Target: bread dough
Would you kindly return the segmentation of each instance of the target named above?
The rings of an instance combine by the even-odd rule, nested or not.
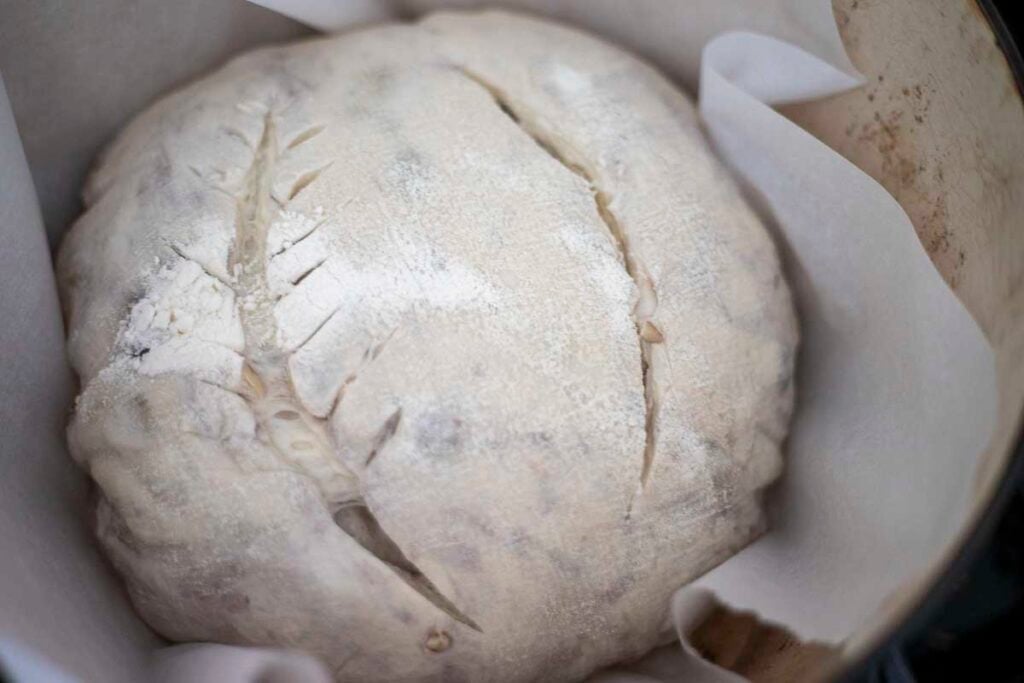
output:
[[[736,552],[764,529],[759,491],[781,471],[780,447],[791,410],[796,324],[772,241],[704,140],[691,102],[643,62],[590,36],[552,23],[497,12],[435,14],[416,24],[393,25],[251,52],[160,101],[130,124],[100,161],[84,192],[87,208],[59,252],[58,273],[68,317],[70,354],[83,386],[69,432],[70,449],[99,485],[98,534],[146,621],[167,638],[296,647],[322,656],[340,681],[481,681],[579,680],[599,667],[640,655],[663,640],[670,593]]]

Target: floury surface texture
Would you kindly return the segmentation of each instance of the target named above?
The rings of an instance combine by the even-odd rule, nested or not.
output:
[[[435,14],[416,24],[388,26],[256,51],[162,100],[136,119],[106,152],[85,189],[86,210],[60,250],[58,273],[68,320],[70,353],[83,387],[69,431],[72,454],[98,483],[97,532],[139,611],[154,629],[172,640],[279,645],[313,652],[345,681],[573,681],[663,643],[671,592],[729,557],[765,529],[759,491],[777,477],[790,410],[797,323],[772,241],[704,140],[691,102],[647,65],[591,36],[543,21],[491,12]]]

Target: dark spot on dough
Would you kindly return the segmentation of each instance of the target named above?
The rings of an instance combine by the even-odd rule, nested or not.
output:
[[[445,564],[458,568],[464,571],[475,573],[480,573],[482,569],[481,557],[478,551],[474,546],[462,544],[443,547],[436,552],[437,558]]]
[[[422,199],[426,187],[431,175],[430,166],[426,159],[418,152],[410,147],[399,151],[393,160],[384,171],[383,178],[387,185],[398,191],[402,197],[412,200]]]
[[[361,81],[362,84],[365,89],[366,94],[380,96],[385,93],[393,87],[397,79],[394,69],[388,66],[380,66],[366,71]]]
[[[246,609],[250,603],[250,598],[236,587],[246,573],[244,565],[241,561],[221,561],[208,566],[194,566],[192,572],[187,576],[181,590],[182,598],[204,605],[214,604],[229,612],[236,612]]]
[[[552,441],[552,435],[546,431],[540,431],[538,432],[530,432],[526,435],[529,441],[537,445],[549,445]]]
[[[453,455],[459,450],[463,440],[463,422],[461,418],[447,413],[428,413],[419,419],[416,429],[416,445],[421,453],[430,457],[445,457]]]
[[[413,614],[408,610],[399,606],[398,608],[393,609],[393,613],[397,620],[406,625],[411,625],[415,619]]]
[[[563,577],[571,577],[580,576],[584,573],[581,564],[569,548],[555,548],[547,547],[534,536],[522,528],[515,528],[509,533],[505,542],[505,547],[519,557],[534,557],[543,556]]]
[[[155,422],[154,417],[153,408],[148,398],[143,394],[136,394],[132,399],[128,405],[128,409],[133,415],[126,416],[131,422],[137,425],[142,425],[143,429],[147,431],[154,429]]]
[[[553,486],[549,477],[545,476],[537,477],[538,491],[538,496],[540,503],[540,512],[542,516],[547,516],[553,513],[562,501],[562,495],[560,489]]]
[[[447,271],[448,267],[448,258],[442,253],[433,248],[431,250],[431,265],[433,269],[439,272]]]
[[[171,162],[166,152],[160,151],[154,157],[152,163],[148,169],[144,169],[139,172],[136,187],[136,195],[141,196],[159,189],[168,184],[171,178],[173,169]]]
[[[632,575],[626,575],[617,577],[613,579],[610,586],[604,593],[604,598],[607,604],[613,604],[625,596],[636,582],[636,577]]]
[[[147,291],[141,286],[134,286],[125,299],[125,305],[126,313],[138,303],[146,297]]]
[[[237,613],[247,610],[251,601],[248,595],[241,592],[229,591],[221,595],[218,601],[228,613]]]
[[[397,74],[393,68],[388,66],[380,66],[366,71],[356,79],[353,85],[347,89],[345,100],[345,112],[354,119],[370,119],[381,125],[386,130],[396,131],[398,127],[397,122],[391,117],[382,113],[389,109],[386,101],[394,89],[398,79]]]
[[[492,525],[486,519],[463,508],[451,508],[446,512],[453,524],[460,523],[466,526],[474,529],[487,538],[492,539],[496,538],[496,533]]]
[[[172,510],[180,510],[189,507],[189,496],[188,489],[183,486],[174,484],[169,481],[147,480],[146,485],[156,503],[165,508]]]

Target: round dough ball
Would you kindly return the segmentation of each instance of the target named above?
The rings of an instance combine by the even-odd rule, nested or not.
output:
[[[600,667],[640,655],[663,641],[670,593],[735,553],[765,527],[759,492],[781,471],[780,447],[790,414],[796,328],[792,305],[771,240],[703,139],[692,103],[644,63],[588,35],[543,21],[489,12],[438,14],[412,25],[393,25],[252,52],[164,99],[136,119],[106,153],[85,190],[87,209],[64,243],[57,266],[68,315],[71,356],[84,386],[69,433],[72,452],[99,485],[98,534],[146,621],[167,638],[296,647],[323,657],[341,681],[577,681]]]

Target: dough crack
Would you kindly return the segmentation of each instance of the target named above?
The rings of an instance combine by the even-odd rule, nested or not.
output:
[[[511,103],[501,89],[465,67],[455,67],[464,76],[485,90],[504,114],[542,149],[566,169],[586,181],[594,198],[595,210],[606,228],[621,257],[625,270],[637,288],[638,296],[632,312],[640,348],[640,369],[644,393],[645,411],[645,440],[639,484],[627,507],[626,518],[630,517],[636,500],[648,484],[656,453],[656,438],[660,408],[658,388],[654,374],[652,360],[654,346],[664,342],[664,335],[652,320],[657,304],[657,294],[650,275],[631,247],[628,234],[611,209],[612,198],[599,184],[582,162],[570,158],[570,152],[560,149],[556,141],[544,134],[520,105]]]

